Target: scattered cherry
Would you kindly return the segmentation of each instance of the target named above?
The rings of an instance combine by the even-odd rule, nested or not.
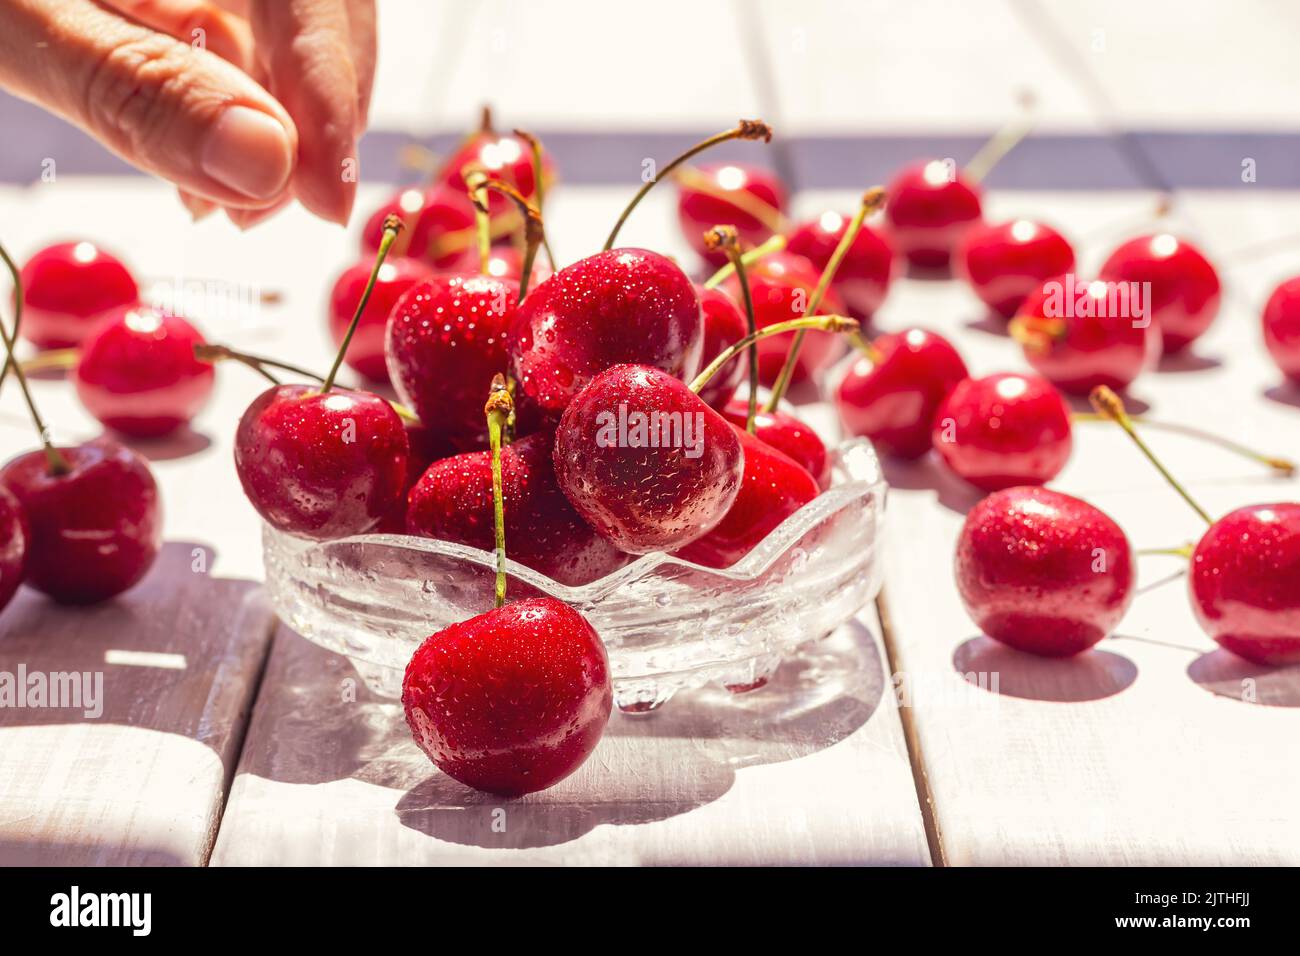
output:
[[[385,349],[385,334],[389,315],[397,301],[412,287],[433,274],[432,267],[420,260],[398,256],[388,258],[381,267],[367,306],[362,315],[345,360],[346,364],[370,381],[381,383],[389,381]],[[358,262],[346,270],[338,277],[331,291],[329,329],[336,348],[342,343],[370,276],[372,265]]]
[[[1262,319],[1265,343],[1270,355],[1286,377],[1300,386],[1300,276],[1283,281],[1271,294],[1264,308]]]
[[[835,391],[835,404],[845,432],[868,437],[879,452],[894,457],[916,460],[932,448],[932,435],[939,406],[957,384],[968,376],[967,368],[955,348],[942,336],[923,329],[913,328],[897,333],[880,336],[871,343],[870,354],[857,358]]]
[[[858,233],[831,281],[831,287],[853,317],[864,322],[868,321],[880,307],[886,297],[893,275],[894,251],[884,234],[864,225]],[[832,210],[798,225],[790,232],[786,249],[791,253],[804,256],[818,272],[825,269],[849,225],[850,218]]]
[[[205,344],[201,333],[185,319],[147,306],[134,305],[119,310],[101,320],[85,340],[72,376],[79,399],[91,414],[107,427],[122,434],[140,438],[162,437],[188,424],[210,399],[215,379],[213,365],[195,359],[194,346]]]
[[[24,576],[27,552],[31,536],[31,530],[21,504],[13,494],[0,483],[0,610],[7,606],[13,597]]]
[[[1069,409],[1051,383],[1040,376],[1000,373],[977,379],[967,378],[956,385],[937,411],[932,442],[952,471],[980,489],[994,491],[1017,485],[1041,485],[1057,475],[1067,462],[1073,444]]]
[[[1214,267],[1195,245],[1168,233],[1137,237],[1121,245],[1110,255],[1101,268],[1099,278],[1108,282],[1149,283],[1149,318],[1162,331],[1164,352],[1169,355],[1182,351],[1207,330],[1218,313],[1221,295],[1220,280]]]
[[[726,261],[725,254],[708,246],[701,237],[717,223],[726,223],[735,226],[741,243],[747,246],[757,245],[781,229],[787,201],[787,188],[774,173],[762,167],[742,164],[708,164],[679,174],[677,209],[678,221],[683,234],[694,250],[708,263],[718,267]]]
[[[24,291],[24,310],[19,332],[40,349],[65,348],[79,345],[97,320],[112,310],[136,304],[139,299],[139,289],[131,273],[119,259],[90,241],[60,243],[44,248],[31,257],[21,270],[21,285]]]
[[[910,166],[902,170],[886,188],[889,198],[885,213],[889,227],[889,239],[896,253],[905,257],[911,267],[927,270],[948,269],[952,253],[968,228],[981,218],[981,201],[978,185],[970,181],[948,163],[935,160]]]
[[[1073,248],[1059,232],[1044,224],[1025,219],[1018,219],[996,224],[977,222],[970,226],[958,246],[955,258],[955,272],[968,283],[983,302],[996,313],[1005,318],[1013,317],[1029,295],[1040,289],[1044,282],[1073,270],[1075,259]]]
[[[958,540],[955,562],[956,581],[964,606],[977,625],[990,637],[1019,650],[1050,657],[1063,657],[1083,652],[1114,631],[1134,597],[1133,554],[1125,533],[1111,518],[1087,502],[1046,488],[1019,486],[997,491],[977,503],[968,515]]]

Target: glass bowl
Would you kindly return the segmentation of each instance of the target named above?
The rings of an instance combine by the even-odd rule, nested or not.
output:
[[[879,555],[886,486],[870,442],[855,438],[834,449],[832,486],[777,527],[741,561],[726,570],[707,569],[661,553],[648,555],[594,583],[572,588],[510,561],[508,598],[551,595],[583,613],[607,645],[617,707],[630,714],[654,710],[679,690],[715,682],[737,692],[759,689],[789,651],[806,641],[822,637],[853,616],[879,589],[881,574]],[[347,657],[374,693],[399,698],[405,666],[419,644],[437,630],[492,608],[495,555],[471,547],[414,536],[371,534],[324,542],[301,539],[264,527],[263,544],[268,594],[281,619],[313,643]]]

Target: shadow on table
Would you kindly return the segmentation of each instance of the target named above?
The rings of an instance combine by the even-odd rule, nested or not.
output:
[[[730,789],[740,768],[797,759],[831,746],[861,728],[877,710],[887,684],[884,668],[869,630],[854,621],[823,640],[811,642],[778,670],[766,687],[741,697],[713,687],[680,693],[654,714],[641,717],[614,715],[599,748],[577,774],[550,790],[513,801],[476,793],[439,773],[415,784],[398,802],[396,811],[403,825],[444,841],[495,848],[523,848],[556,845],[576,839],[600,825],[624,826],[658,821],[687,812],[719,799]],[[507,822],[503,833],[492,826],[494,812]],[[426,760],[421,775],[430,773]]]
[[[1096,648],[1070,658],[1046,658],[1018,651],[981,635],[966,640],[953,652],[952,665],[959,675],[978,674],[997,675],[996,692],[1017,698],[1053,702],[1082,702],[1100,700],[1122,692],[1134,683],[1138,674],[1136,665],[1128,658],[1113,652]]]
[[[935,492],[939,503],[953,512],[964,515],[987,494],[964,481],[937,460],[936,453],[932,452],[917,461],[911,461],[882,457],[882,471],[891,488],[906,490],[927,490]]]
[[[1287,384],[1272,386],[1264,390],[1263,395],[1270,401],[1294,407],[1300,407],[1300,386]]]
[[[1188,349],[1177,353],[1162,355],[1157,366],[1157,372],[1165,374],[1177,374],[1204,371],[1222,366],[1222,361],[1217,358],[1200,355]]]
[[[127,445],[151,462],[176,460],[200,453],[211,446],[211,439],[205,434],[195,431],[187,425],[166,436],[154,439],[131,438],[111,431],[108,436]]]
[[[1195,683],[1217,696],[1247,704],[1289,708],[1300,707],[1300,666],[1274,667],[1252,663],[1221,648],[1203,654],[1190,663],[1186,673]]]

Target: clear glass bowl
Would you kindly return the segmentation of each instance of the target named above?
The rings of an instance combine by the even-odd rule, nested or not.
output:
[[[703,568],[663,554],[646,555],[616,573],[581,587],[567,587],[523,566],[509,562],[509,597],[547,594],[572,605],[587,617],[607,645],[617,707],[631,714],[655,709],[679,690],[715,682],[737,692],[760,688],[788,652],[805,641],[822,637],[854,615],[880,588],[879,548],[886,490],[876,455],[867,440],[854,439],[834,449],[832,486],[781,524],[740,562],[724,571]],[[411,536],[369,534],[326,542],[307,541],[265,527],[263,541],[268,593],[281,619],[314,643],[348,658],[373,692],[398,698],[406,664],[422,640],[443,627],[490,609],[493,599],[494,555],[467,546]]]

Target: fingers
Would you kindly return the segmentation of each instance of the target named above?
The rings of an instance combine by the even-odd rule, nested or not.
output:
[[[248,73],[252,64],[252,43],[251,32],[245,20],[204,0],[101,0],[102,4],[110,6],[127,17],[199,49],[205,48]]]
[[[351,28],[344,0],[252,0],[251,20],[259,57],[267,68],[272,91],[292,116],[300,134],[293,191],[306,208],[324,218],[346,225],[356,196],[356,134],[360,124],[359,79],[353,62]]]
[[[358,80],[358,121],[357,135],[362,136],[368,123],[370,102],[373,86],[377,53],[376,26],[376,14],[374,0],[348,0],[346,8],[349,22],[353,60]]]
[[[218,207],[213,203],[179,188],[178,194],[182,204],[191,215],[194,222],[199,222],[215,211]]]
[[[264,208],[278,201],[289,187],[298,149],[295,124],[277,101],[238,68],[206,50],[195,48],[130,21],[88,0],[13,0],[0,8],[0,84],[74,122],[136,166],[170,180],[192,195],[233,208]]]

